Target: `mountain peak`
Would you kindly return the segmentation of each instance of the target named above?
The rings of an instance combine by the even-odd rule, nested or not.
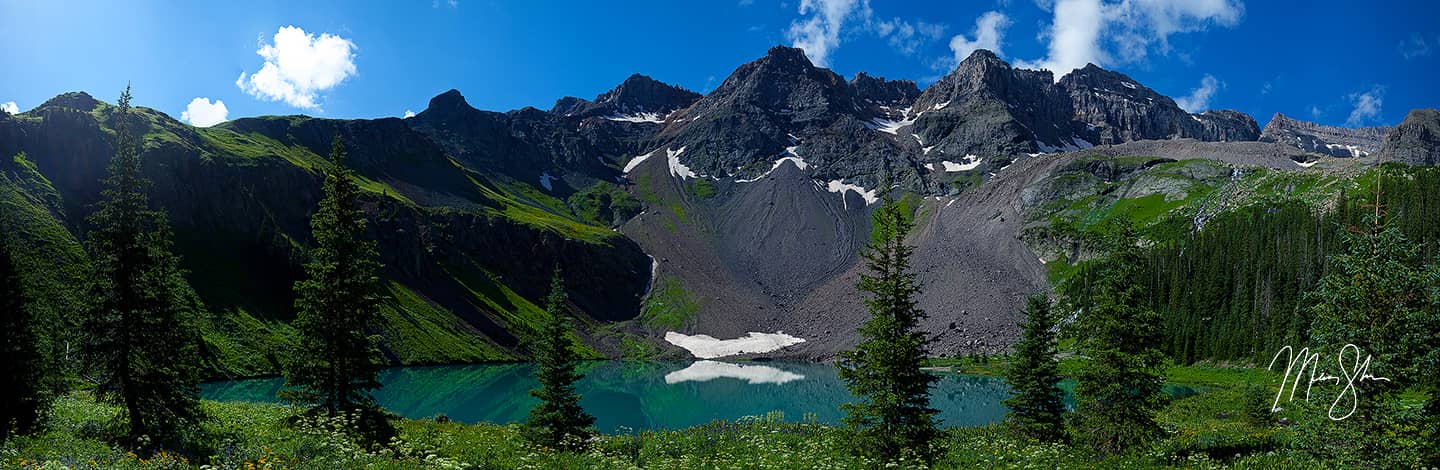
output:
[[[975,49],[968,57],[962,61],[962,63],[976,61],[995,61],[1004,62],[1001,58],[992,51],[987,49]]]
[[[432,98],[429,103],[427,109],[452,111],[461,108],[469,108],[473,109],[458,90],[451,89]]]
[[[89,112],[101,103],[83,90],[78,92],[69,92],[58,95],[44,102],[39,108],[52,107],[52,106],[76,109]]]
[[[793,47],[789,47],[781,45],[777,45],[770,48],[767,52],[766,58],[771,60],[792,61],[796,61],[803,62],[807,65],[813,65],[805,54],[803,49]]]
[[[567,97],[557,101],[551,112],[567,116],[586,116],[639,113],[665,113],[689,106],[701,98],[699,94],[682,88],[664,83],[642,74],[636,73],[626,78],[621,84],[610,90],[595,97],[594,102],[572,97]]]

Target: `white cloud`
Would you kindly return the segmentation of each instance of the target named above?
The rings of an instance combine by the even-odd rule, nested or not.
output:
[[[1375,86],[1368,91],[1349,94],[1347,98],[1354,107],[1347,119],[1346,125],[1356,127],[1372,122],[1377,118],[1382,110],[1384,87],[1380,86]]]
[[[944,25],[928,23],[922,21],[912,22],[895,18],[888,21],[881,21],[873,23],[873,30],[882,38],[886,39],[890,45],[903,55],[912,56],[925,44],[939,39],[943,36],[946,28]]]
[[[354,43],[347,39],[326,33],[317,37],[293,25],[279,28],[273,39],[273,44],[264,44],[263,39],[256,53],[265,59],[261,69],[253,74],[242,73],[235,83],[239,88],[254,97],[270,101],[282,101],[295,107],[307,109],[318,109],[319,93],[331,89],[356,73]]]
[[[956,35],[950,39],[949,46],[954,56],[954,64],[958,64],[978,49],[987,49],[999,56],[1003,57],[1002,46],[1004,32],[1013,22],[1005,15],[996,11],[989,11],[977,18],[973,33],[974,39],[969,39],[962,35]]]
[[[1087,63],[1105,63],[1100,46],[1100,39],[1105,20],[1099,0],[1059,0],[1053,7],[1054,21],[1046,33],[1049,37],[1048,57],[1037,61],[1017,63],[1018,66],[1048,69],[1055,72],[1055,79],[1072,70],[1082,67]]]
[[[831,58],[842,42],[858,33],[873,34],[884,40],[901,55],[916,56],[926,44],[943,39],[947,26],[943,24],[893,18],[889,20],[877,20],[870,6],[870,0],[800,0],[798,11],[801,17],[793,20],[785,32],[785,36],[792,46],[802,49],[810,60],[817,66],[828,67]]]
[[[19,113],[19,109],[17,103],[13,101],[8,102],[0,103],[0,109],[9,114],[14,115]]]
[[[1208,110],[1210,100],[1223,84],[1217,80],[1214,76],[1207,74],[1202,78],[1200,87],[1196,88],[1187,96],[1177,98],[1175,101],[1181,108],[1191,113],[1199,113]]]
[[[402,117],[407,119],[415,116],[417,114],[410,110],[406,110],[403,115],[404,116]]]
[[[1428,56],[1432,51],[1432,46],[1440,46],[1440,38],[1433,44],[1419,33],[1412,33],[1409,39],[1401,41],[1398,46],[1399,51],[1404,59],[1408,60],[1414,58]]]
[[[1054,17],[1052,23],[1041,37],[1049,40],[1047,57],[1034,61],[1020,62],[1020,66],[1047,69],[1055,72],[1057,80],[1062,76],[1089,63],[1105,66],[1139,61],[1145,59],[1153,49],[1166,56],[1172,50],[1168,39],[1174,34],[1204,31],[1212,25],[1231,27],[1238,24],[1243,14],[1243,7],[1238,0],[1121,0],[1117,2],[1104,2],[1100,0],[1055,0],[1051,8]]]
[[[829,55],[839,46],[841,30],[845,23],[853,19],[858,19],[867,24],[872,14],[867,0],[801,0],[798,11],[802,18],[792,22],[786,32],[786,36],[793,46],[804,50],[808,58],[816,65],[824,67],[829,66]]]
[[[207,97],[197,97],[190,102],[181,116],[181,120],[186,121],[195,126],[202,127],[209,127],[227,120],[228,110],[223,101],[217,99],[212,104]]]

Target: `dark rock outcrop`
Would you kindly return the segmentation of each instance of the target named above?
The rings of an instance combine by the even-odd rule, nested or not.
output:
[[[1380,158],[1385,162],[1393,161],[1416,165],[1440,165],[1440,112],[1433,108],[1427,109],[1416,109],[1409,112],[1404,120],[1385,137],[1383,146],[1380,152]]]
[[[1280,113],[1276,113],[1261,134],[1260,140],[1291,146],[1307,152],[1338,157],[1357,157],[1374,156],[1379,152],[1383,141],[1391,128],[1387,126],[1366,127],[1353,129],[1328,126],[1293,119]]]
[[[857,96],[861,99],[874,104],[892,107],[901,107],[908,106],[920,96],[921,92],[914,81],[906,80],[887,80],[882,77],[875,77],[859,71],[848,83],[854,90]]]
[[[1170,98],[1140,84],[1122,73],[1106,70],[1091,63],[1061,78],[1057,85],[1066,90],[1071,97],[1075,113],[1076,126],[1073,131],[1092,144],[1112,144],[1140,140],[1180,138],[1192,138],[1204,141],[1253,141],[1259,137],[1258,126],[1251,117],[1236,111],[1208,111],[1204,114],[1191,114],[1183,110]]]
[[[617,87],[596,97],[593,102],[567,96],[557,101],[551,112],[562,116],[582,118],[596,116],[633,116],[647,113],[662,118],[672,112],[689,106],[700,99],[701,95],[685,89],[660,82],[642,74],[633,74]]]
[[[1122,74],[1091,65],[1071,72],[1055,83],[1049,71],[1015,69],[988,50],[976,50],[951,73],[927,89],[916,102],[915,111],[925,113],[916,119],[914,133],[945,153],[990,156],[1012,156],[1024,153],[1046,152],[1149,139],[1191,138],[1207,141],[1253,141],[1259,137],[1258,125],[1246,114],[1228,110],[1208,111],[1202,114],[1188,114],[1170,99]]]

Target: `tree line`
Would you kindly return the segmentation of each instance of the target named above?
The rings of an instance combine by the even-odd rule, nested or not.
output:
[[[1158,239],[1146,257],[1148,303],[1165,317],[1165,352],[1177,362],[1187,364],[1202,360],[1256,362],[1267,361],[1281,346],[1305,344],[1312,319],[1306,296],[1333,267],[1332,259],[1346,250],[1345,235],[1367,225],[1366,217],[1378,217],[1385,227],[1394,229],[1416,247],[1418,259],[1433,260],[1440,252],[1440,169],[1392,164],[1365,173],[1357,187],[1341,191],[1321,207],[1297,200],[1258,203],[1222,213],[1200,229],[1169,239]]]

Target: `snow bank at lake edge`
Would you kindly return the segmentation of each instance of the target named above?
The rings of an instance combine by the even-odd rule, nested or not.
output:
[[[779,331],[772,333],[749,332],[746,336],[734,339],[722,340],[706,335],[687,335],[669,330],[665,335],[665,341],[687,350],[696,358],[707,359],[744,354],[755,354],[772,352],[796,344],[805,342],[805,339],[791,336]]]

